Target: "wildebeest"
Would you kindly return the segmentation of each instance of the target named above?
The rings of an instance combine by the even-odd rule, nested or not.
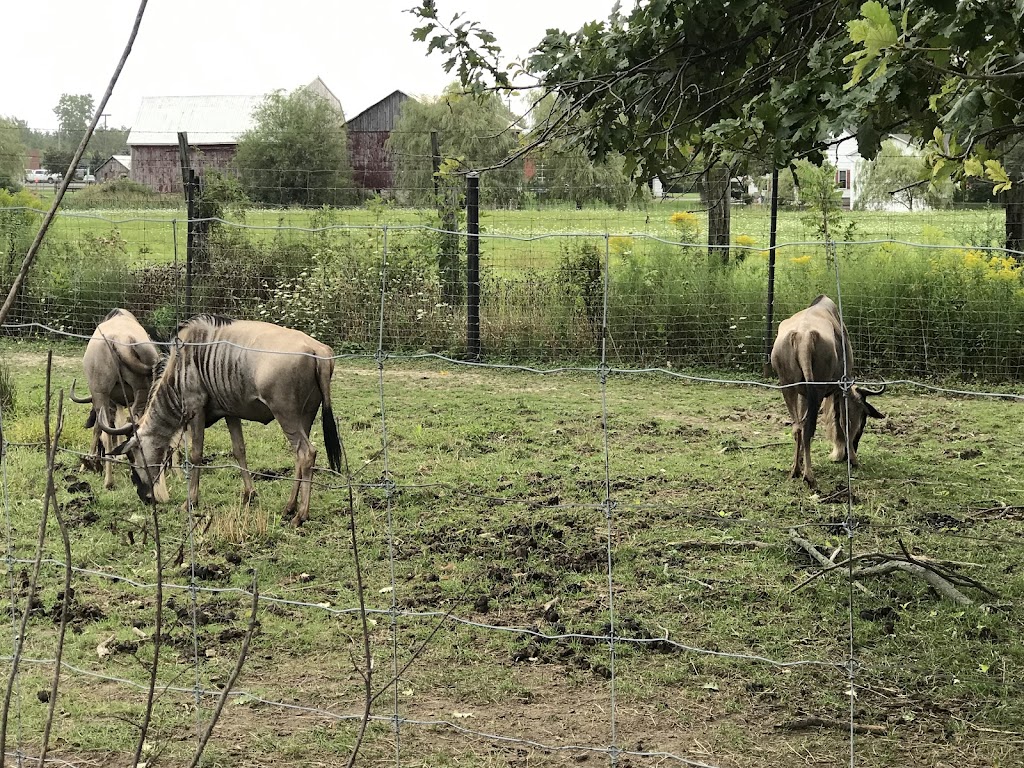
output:
[[[167,501],[155,495],[147,468],[162,467],[177,431],[187,425],[191,436],[189,502],[197,505],[205,428],[224,418],[231,436],[233,453],[243,476],[243,500],[250,500],[255,492],[247,464],[241,421],[278,422],[296,453],[295,482],[285,512],[297,526],[308,519],[311,480],[317,452],[309,438],[310,429],[322,402],[324,439],[330,465],[336,472],[341,470],[341,444],[332,413],[330,387],[334,364],[332,348],[301,332],[264,322],[239,320],[213,315],[198,315],[180,326],[172,342],[172,349],[152,389],[149,402],[139,423],[108,432],[135,435],[116,451],[130,456],[133,481],[142,501]]]
[[[112,438],[104,433],[103,426],[114,427],[119,407],[129,409],[130,418],[140,418],[148,399],[156,367],[163,357],[159,347],[131,312],[124,309],[114,308],[97,327],[87,346],[83,361],[83,368],[90,395],[84,398],[76,397],[73,385],[69,396],[74,402],[93,404],[85,427],[93,427],[93,438],[89,456],[83,465],[98,465],[104,455],[112,454]],[[106,460],[104,470],[104,488],[113,488],[113,463]]]
[[[795,448],[791,478],[801,476],[810,487],[816,487],[810,456],[810,444],[816,428],[818,414],[824,401],[827,432],[834,445],[830,457],[834,461],[844,461],[847,457],[847,437],[849,442],[851,464],[857,465],[856,451],[863,433],[867,417],[884,418],[865,398],[869,395],[880,395],[886,387],[874,390],[856,386],[849,386],[849,397],[845,399],[839,382],[852,378],[853,358],[848,334],[835,303],[826,295],[819,295],[808,307],[780,323],[778,334],[771,353],[771,363],[779,379],[791,419]]]

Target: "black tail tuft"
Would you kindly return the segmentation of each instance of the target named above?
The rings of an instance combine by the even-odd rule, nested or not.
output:
[[[85,428],[91,428],[95,426],[96,420],[96,408],[91,408],[86,422],[85,423]]]
[[[337,472],[342,472],[342,450],[340,438],[335,420],[331,408],[324,407],[322,413],[324,440],[328,458],[331,469]]]

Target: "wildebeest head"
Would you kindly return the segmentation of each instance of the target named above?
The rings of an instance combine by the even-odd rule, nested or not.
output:
[[[839,395],[834,402],[830,399],[825,402],[825,408],[836,407],[840,409],[839,416],[840,422],[849,439],[849,445],[856,464],[856,453],[865,429],[867,418],[883,419],[884,415],[880,412],[867,400],[867,396],[881,395],[887,387],[883,384],[879,389],[871,389],[861,386],[852,386],[847,402]],[[837,436],[833,434],[833,430],[829,428],[830,437],[835,441]],[[825,423],[830,427],[834,423],[832,419],[826,419]]]
[[[170,499],[165,482],[165,470],[169,464],[173,441],[151,431],[133,424],[114,430],[107,430],[113,434],[132,434],[132,437],[113,451],[113,455],[125,455],[131,466],[131,478],[140,500],[146,503],[166,503]]]

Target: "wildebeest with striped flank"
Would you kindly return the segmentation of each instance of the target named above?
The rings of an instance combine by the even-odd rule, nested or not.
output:
[[[205,428],[224,418],[231,435],[233,453],[242,474],[244,502],[253,498],[254,488],[247,464],[241,421],[278,422],[296,454],[296,479],[284,513],[296,527],[307,520],[313,469],[317,453],[308,436],[321,404],[325,447],[332,470],[341,470],[341,446],[332,411],[330,387],[334,367],[333,350],[304,333],[265,322],[239,320],[213,315],[198,315],[180,326],[172,342],[171,352],[154,384],[145,412],[138,424],[112,431],[127,434],[134,430],[134,436],[117,451],[130,457],[136,489],[143,502],[167,501],[156,497],[148,469],[162,467],[177,431],[187,425],[191,440],[188,502],[198,505],[200,472]]]
[[[886,389],[871,390],[864,387],[850,386],[846,403],[839,382],[852,379],[853,355],[847,329],[841,319],[837,305],[826,295],[818,295],[809,306],[780,323],[778,334],[771,353],[771,364],[779,378],[786,404],[791,418],[795,452],[790,477],[801,476],[810,487],[815,487],[816,483],[810,460],[810,444],[815,431],[819,412],[823,404],[827,434],[833,443],[830,459],[838,462],[846,460],[848,438],[850,464],[857,465],[856,453],[868,417],[884,418],[866,399],[868,395],[880,395]]]
[[[113,453],[112,438],[104,433],[103,426],[114,427],[120,407],[129,409],[129,421],[142,415],[150,393],[155,370],[163,356],[161,350],[134,315],[126,309],[114,308],[97,327],[88,344],[83,359],[83,368],[90,395],[81,399],[75,395],[75,383],[71,386],[70,397],[75,403],[92,403],[92,408],[85,426],[94,428],[89,457],[82,464],[97,469],[104,456]],[[113,488],[113,463],[106,460],[104,468],[104,488]]]

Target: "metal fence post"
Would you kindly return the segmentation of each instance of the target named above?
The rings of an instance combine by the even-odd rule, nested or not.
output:
[[[479,359],[481,352],[480,323],[479,241],[479,173],[472,172],[467,175],[467,348],[468,356],[472,359]]]
[[[772,181],[768,275],[765,344],[765,358],[763,366],[763,374],[769,377],[772,373],[770,362],[772,343],[775,279],[776,256],[778,213],[778,196],[779,170],[775,167],[772,174]]]

